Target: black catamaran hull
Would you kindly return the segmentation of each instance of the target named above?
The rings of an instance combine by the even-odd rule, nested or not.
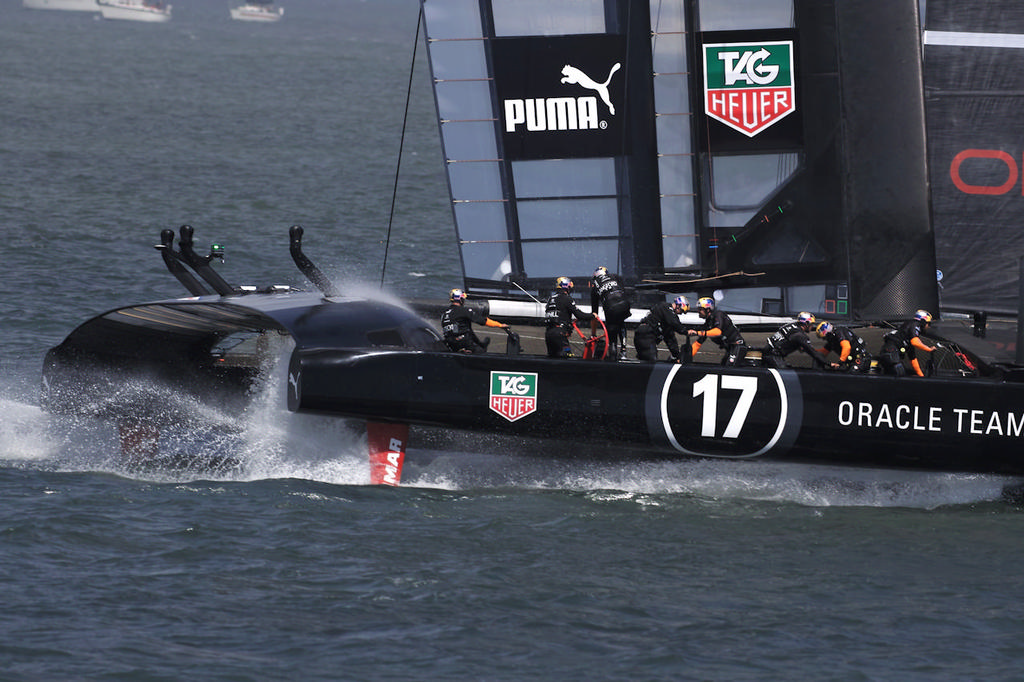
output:
[[[497,435],[524,436],[576,442],[575,453],[618,449],[651,458],[702,457],[791,460],[968,472],[1024,474],[1020,440],[1024,430],[1024,411],[1014,408],[1024,403],[1024,384],[987,379],[958,378],[918,379],[788,369],[726,368],[713,365],[614,364],[540,358],[464,355],[423,352],[359,352],[324,350],[297,350],[290,361],[288,398],[290,410],[357,417],[374,421],[419,424]]]

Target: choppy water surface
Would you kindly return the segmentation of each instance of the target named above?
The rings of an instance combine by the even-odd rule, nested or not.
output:
[[[42,355],[80,322],[115,306],[182,294],[153,249],[161,229],[194,224],[198,243],[223,242],[229,256],[221,271],[233,282],[304,284],[287,255],[287,227],[303,224],[307,252],[339,282],[368,291],[380,285],[418,9],[414,0],[288,0],[283,21],[267,27],[232,21],[220,0],[177,0],[172,22],[162,26],[102,21],[81,13],[27,11],[12,1],[0,6],[0,223],[4,269],[0,345],[0,587],[0,680],[664,679],[995,680],[1020,678],[1024,515],[999,478],[850,470],[723,462],[579,464],[522,457],[526,453],[414,452],[403,489],[370,488],[361,435],[341,422],[289,414],[273,376],[245,414],[182,403],[186,424],[161,435],[161,448],[181,466],[155,469],[125,465],[112,426],[57,418],[39,410],[37,392]],[[432,297],[461,282],[428,84],[422,66],[415,75],[384,282],[389,295]],[[194,461],[220,461],[214,469],[189,468]]]

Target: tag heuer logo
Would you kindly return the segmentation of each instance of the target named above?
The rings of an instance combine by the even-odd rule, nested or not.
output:
[[[771,41],[762,43],[704,44],[705,110],[707,115],[748,136],[753,137],[796,110],[793,74],[793,41]]]
[[[510,421],[515,421],[537,410],[537,391],[538,375],[534,373],[521,373],[492,371],[490,377],[490,409],[496,412]]]

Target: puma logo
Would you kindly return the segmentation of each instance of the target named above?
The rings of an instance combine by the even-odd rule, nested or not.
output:
[[[293,387],[294,394],[297,399],[299,397],[298,380],[297,375],[294,373],[289,373],[288,379],[288,383]]]
[[[617,63],[612,66],[608,76],[604,83],[599,83],[590,78],[589,76],[579,69],[570,65],[565,65],[561,72],[564,77],[559,81],[563,84],[576,84],[587,89],[595,91],[601,98],[609,109],[610,114],[615,115],[615,110],[609,98],[608,86],[613,76],[620,67],[620,63]]]

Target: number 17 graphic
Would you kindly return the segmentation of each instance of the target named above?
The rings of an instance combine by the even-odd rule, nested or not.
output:
[[[709,374],[693,384],[693,398],[703,396],[701,436],[714,438],[716,434],[719,381],[721,377],[721,390],[739,390],[741,394],[731,417],[722,435],[725,438],[737,438],[745,422],[756,393],[758,380],[756,376],[738,376]]]

